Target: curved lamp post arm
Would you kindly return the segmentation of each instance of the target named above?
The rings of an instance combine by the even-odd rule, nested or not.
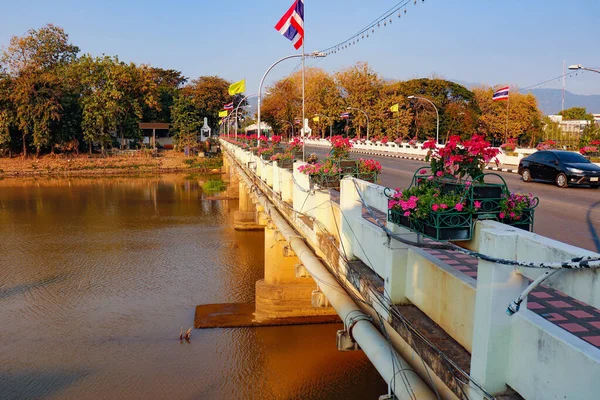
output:
[[[273,63],[266,71],[263,76],[260,82],[257,97],[258,95],[257,110],[257,117],[258,139],[261,135],[261,106],[262,88],[266,77],[269,72],[279,63],[283,61],[292,58],[304,57],[302,54],[293,54],[295,55],[290,55],[282,58]],[[260,148],[260,138],[257,143]]]
[[[290,121],[284,120],[279,121],[282,122],[289,124],[291,126],[292,136],[293,138],[294,134],[294,128],[293,124]]]
[[[361,112],[365,115],[367,124],[367,128],[366,139],[368,142],[369,138],[369,118],[367,113],[363,110],[357,108],[351,107],[347,107],[348,110],[355,110]]]
[[[258,137],[260,137],[261,125],[261,105],[262,89],[264,81],[268,73],[279,63],[283,61],[291,58],[308,57],[325,57],[326,55],[320,52],[314,52],[309,54],[295,54],[291,55],[281,58],[272,64],[267,70],[264,74],[261,80],[259,85],[258,96],[258,109],[257,113],[258,127]],[[258,146],[260,146],[260,140],[258,140]],[[305,121],[302,121],[303,126]]]
[[[439,144],[439,114],[438,109],[434,103],[430,100],[426,98],[422,97],[414,96],[409,96],[406,98],[410,99],[415,98],[413,99],[418,99],[426,101],[431,104],[434,108],[436,112],[437,121],[436,140],[436,144]]]
[[[239,106],[240,107],[248,98],[253,97],[259,95],[255,93],[254,94],[250,94],[245,96],[238,104],[235,109],[234,114],[235,112],[235,126],[236,128],[235,137],[237,140],[238,122],[238,118],[237,118]]]

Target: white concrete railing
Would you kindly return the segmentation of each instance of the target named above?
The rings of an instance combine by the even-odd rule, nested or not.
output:
[[[406,142],[400,143],[386,142],[388,143],[365,141],[367,142],[354,142],[353,147],[355,149],[361,151],[386,152],[392,154],[402,154],[410,156],[423,157],[427,155],[428,150],[423,148],[423,143],[419,142],[414,145],[411,145]],[[518,165],[521,159],[537,151],[536,149],[522,148],[517,148],[514,152],[517,156],[508,155],[502,152],[497,156],[499,163],[505,165]],[[306,144],[315,146],[330,147],[330,143],[324,139],[305,139]]]
[[[583,399],[597,399],[600,386],[600,350],[527,309],[525,301],[518,313],[510,318],[505,312],[508,304],[517,298],[530,282],[541,274],[542,270],[517,268],[482,261],[478,263],[477,281],[453,268],[419,248],[411,247],[394,240],[390,242],[379,227],[365,219],[356,186],[372,209],[387,213],[387,200],[380,185],[346,179],[342,180],[338,205],[328,191],[312,190],[308,176],[298,172],[299,161],[295,163],[293,171],[282,169],[228,143],[222,145],[242,163],[256,169],[256,174],[297,211],[316,221],[313,227],[301,230],[312,246],[317,246],[323,229],[335,237],[339,231],[340,251],[345,251],[347,257],[360,259],[383,279],[387,296],[392,303],[413,303],[471,353],[471,377],[492,393],[502,392],[508,384],[525,398],[554,399],[572,398]],[[594,253],[492,221],[479,221],[472,239],[464,247],[495,257],[526,261],[559,261]],[[600,270],[563,270],[543,283],[589,305],[600,308]],[[384,220],[389,229],[409,239],[417,239],[414,233]]]

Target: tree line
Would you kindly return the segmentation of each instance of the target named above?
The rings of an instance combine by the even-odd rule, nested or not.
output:
[[[25,156],[33,151],[37,155],[44,152],[90,150],[96,145],[102,152],[109,147],[121,147],[131,139],[137,143],[142,137],[138,122],[170,122],[177,143],[190,143],[195,139],[205,116],[212,127],[218,125],[218,113],[226,103],[235,99],[226,92],[230,82],[216,76],[206,76],[189,81],[180,71],[124,62],[115,56],[94,57],[88,54],[80,55],[80,48],[70,42],[68,34],[60,27],[50,24],[39,29],[29,30],[25,35],[12,37],[9,44],[0,54],[0,153],[21,153]]]
[[[385,80],[365,62],[360,62],[355,65],[330,74],[319,68],[307,68],[306,73],[306,117],[314,119],[311,126],[316,127],[318,134],[329,135],[330,128],[333,133],[365,138],[367,118],[360,110],[364,111],[369,119],[370,136],[376,138],[385,137],[389,140],[404,139],[424,140],[436,136],[437,122],[436,112],[430,103],[419,98],[424,98],[434,103],[439,112],[439,135],[441,140],[451,135],[470,136],[474,133],[482,134],[499,144],[509,139],[516,139],[524,145],[534,144],[543,136],[542,115],[532,94],[522,94],[515,91],[511,92],[508,128],[506,102],[492,102],[493,88],[481,87],[470,90],[459,84],[439,78],[425,78],[403,81]],[[265,120],[277,131],[289,131],[301,114],[301,73],[297,72],[280,80],[267,90],[271,93],[264,99],[262,111]],[[340,114],[345,111],[351,112],[351,120],[340,119]],[[398,111],[392,111],[391,107],[398,103]]]

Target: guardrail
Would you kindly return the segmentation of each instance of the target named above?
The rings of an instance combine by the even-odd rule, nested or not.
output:
[[[249,166],[285,202],[307,221],[301,232],[314,248],[323,244],[323,235],[329,235],[338,241],[340,250],[347,258],[360,260],[382,278],[389,305],[413,303],[471,353],[471,378],[492,393],[502,392],[509,385],[525,398],[556,399],[570,398],[597,399],[600,386],[600,350],[528,309],[525,300],[519,312],[511,317],[506,312],[507,305],[516,299],[533,280],[540,276],[545,270],[520,268],[479,260],[477,268],[477,280],[464,274],[420,248],[406,245],[388,237],[377,224],[364,217],[364,202],[376,212],[387,213],[387,201],[381,185],[346,178],[342,180],[339,194],[311,187],[308,177],[297,171],[302,162],[295,162],[293,170],[279,168],[275,162],[269,163],[227,142],[223,142],[223,147],[245,165]],[[542,262],[568,260],[578,256],[600,256],[595,253],[492,221],[478,221],[472,239],[460,246],[494,257],[514,260]],[[600,271],[596,269],[561,270],[543,283],[580,302],[600,308]],[[418,238],[416,234],[390,222],[385,223],[390,230],[415,242]],[[600,312],[592,318],[600,320]],[[385,317],[386,310],[379,310]]]

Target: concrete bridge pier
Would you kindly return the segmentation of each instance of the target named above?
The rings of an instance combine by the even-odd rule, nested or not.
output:
[[[263,220],[261,224],[258,216],[259,212],[256,207],[251,197],[250,190],[244,182],[238,181],[239,210],[234,213],[234,229],[242,231],[255,230],[263,230],[266,223]]]
[[[312,293],[319,288],[314,280],[308,275],[301,277],[297,277],[296,270],[302,268],[300,260],[278,230],[274,226],[270,220],[265,229],[265,278],[256,283],[255,308],[255,317],[257,321],[263,321],[269,319],[317,317],[322,316],[331,316],[337,319],[337,314],[331,306],[325,307],[313,307],[312,300]]]

